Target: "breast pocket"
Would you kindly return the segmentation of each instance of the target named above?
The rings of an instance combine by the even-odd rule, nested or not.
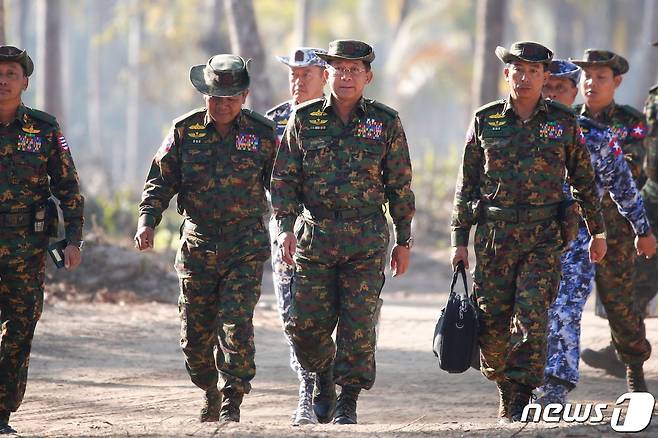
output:
[[[14,154],[12,162],[12,178],[15,182],[20,183],[34,185],[46,182],[47,180],[47,173],[46,169],[47,157],[41,153],[16,151]]]
[[[365,141],[359,144],[357,149],[353,152],[352,157],[355,164],[354,167],[359,169],[370,177],[377,178],[381,175],[382,170],[381,165],[386,149],[386,144],[382,141]]]
[[[535,169],[541,170],[542,173],[550,174],[562,179],[565,175],[565,166],[566,154],[563,142],[557,142],[556,141],[539,144],[535,150]]]
[[[208,148],[188,147],[184,147],[182,155],[181,177],[183,185],[201,188],[207,183],[210,178],[215,160],[212,149]]]
[[[497,178],[501,177],[502,173],[510,169],[511,164],[517,159],[515,148],[510,145],[510,139],[506,138],[482,138],[481,143],[484,153],[485,162],[484,163],[484,170],[485,174],[492,178]]]
[[[332,140],[330,137],[310,137],[302,139],[302,144],[303,156],[302,161],[304,173],[309,176],[313,176],[327,172],[331,166],[332,154],[331,148]]]

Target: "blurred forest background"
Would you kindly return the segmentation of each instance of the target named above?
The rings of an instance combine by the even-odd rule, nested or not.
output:
[[[449,215],[463,138],[474,107],[505,94],[501,65],[493,53],[496,45],[507,46],[517,40],[536,40],[554,49],[558,57],[580,57],[587,47],[609,48],[627,57],[632,65],[618,93],[618,101],[641,107],[649,87],[658,79],[658,51],[649,45],[658,38],[658,0],[196,0],[0,0],[0,41],[27,49],[37,64],[24,103],[56,114],[68,138],[87,198],[88,229],[113,238],[131,240],[136,223],[137,205],[150,162],[173,118],[203,104],[200,96],[188,82],[189,66],[205,63],[212,54],[230,52],[253,58],[250,106],[260,112],[288,98],[286,69],[273,56],[287,54],[294,45],[325,47],[331,39],[356,38],[370,42],[376,50],[375,79],[366,94],[399,109],[410,143],[417,199],[416,242],[447,247]],[[177,239],[180,220],[171,207],[158,234],[158,245],[168,246]]]

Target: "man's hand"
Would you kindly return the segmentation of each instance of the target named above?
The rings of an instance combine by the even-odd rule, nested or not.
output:
[[[647,258],[652,258],[656,253],[656,237],[651,233],[648,235],[643,237],[635,236],[635,246],[638,257],[639,256],[643,255]]]
[[[603,260],[607,251],[607,244],[606,239],[602,238],[592,238],[590,242],[589,249],[589,256],[590,262],[594,263],[598,263]]]
[[[74,245],[67,245],[64,250],[65,268],[68,270],[73,270],[79,266],[81,262],[81,251],[79,247]]]
[[[457,265],[460,261],[463,261],[465,269],[467,270],[469,269],[468,256],[468,250],[467,246],[457,246],[451,248],[451,264],[454,270],[456,269]]]
[[[293,256],[296,250],[297,240],[295,234],[291,232],[282,232],[277,238],[278,246],[278,250],[284,262],[290,265],[294,265]]]
[[[406,246],[396,244],[393,249],[391,254],[390,267],[393,273],[393,277],[397,277],[403,275],[408,269],[410,261],[410,249]]]
[[[146,226],[140,226],[138,229],[134,238],[136,248],[137,248],[141,251],[145,250],[149,248],[153,248],[154,242],[154,228]]]

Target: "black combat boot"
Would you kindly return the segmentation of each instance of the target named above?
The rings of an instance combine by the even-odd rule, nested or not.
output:
[[[233,388],[224,388],[222,391],[222,399],[219,417],[220,421],[229,422],[240,422],[240,406],[243,400],[244,393],[238,391]]]
[[[357,401],[361,388],[353,386],[343,386],[340,395],[338,396],[335,415],[334,424],[357,424],[357,414],[356,410],[357,406]]]
[[[616,377],[623,378],[626,376],[626,370],[624,365],[617,357],[615,348],[611,343],[606,347],[599,350],[586,349],[582,350],[581,355],[582,361],[591,367],[604,370],[608,374]]]
[[[219,390],[215,387],[214,387],[207,390],[205,394],[205,402],[200,414],[200,422],[215,422],[219,421],[219,416],[221,396]]]
[[[333,377],[333,369],[332,367],[327,370],[316,374],[313,401],[313,409],[319,422],[324,424],[332,421],[336,410],[336,399],[337,399],[334,380]]]
[[[509,406],[509,414],[512,422],[517,422],[521,421],[522,414],[524,409],[530,402],[532,395],[533,388],[529,386],[516,382],[512,382],[511,393],[512,397]]]
[[[509,410],[512,397],[512,383],[508,380],[504,380],[497,383],[499,394],[499,407],[498,416],[500,424],[506,424],[511,422]]]
[[[11,412],[2,410],[1,412],[0,410],[0,435],[3,434],[13,434],[17,433],[16,430],[11,427],[8,423]]]
[[[638,364],[630,364],[626,366],[626,376],[628,391],[631,392],[649,392],[644,378],[643,367],[643,363]]]

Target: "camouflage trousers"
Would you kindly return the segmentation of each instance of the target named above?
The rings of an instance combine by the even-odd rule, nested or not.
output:
[[[636,258],[634,291],[635,307],[636,311],[642,316],[646,310],[647,305],[655,296],[658,291],[658,256],[648,259],[642,257]],[[654,233],[658,233],[658,200],[651,199],[643,195],[647,213]]]
[[[574,386],[578,383],[579,379],[581,320],[584,307],[591,293],[595,274],[595,265],[589,261],[589,244],[591,238],[583,221],[581,221],[577,238],[572,242],[561,258],[562,278],[557,298],[549,310],[547,362],[546,361],[545,377],[553,376]]]
[[[291,280],[294,273],[294,267],[283,262],[276,240],[279,233],[275,219],[272,217],[269,224],[269,228],[271,244],[271,259],[273,275],[273,282],[274,290],[277,300],[277,305],[279,313],[283,326],[285,326],[290,317],[291,297]],[[290,337],[286,335],[285,337],[290,347],[290,366],[297,376],[299,381],[305,381],[314,377],[313,373],[306,371],[300,364],[296,356]]]
[[[599,298],[605,309],[610,327],[613,344],[621,361],[627,364],[642,363],[649,358],[651,351],[651,346],[646,337],[644,321],[634,304],[634,283],[636,255],[634,245],[634,233],[629,223],[617,210],[607,193],[603,199],[602,204],[607,233],[607,253],[605,258],[596,268],[596,287]]]
[[[0,341],[0,410],[15,412],[22,402],[26,387],[31,346],[36,325],[42,313],[45,273],[45,249],[47,245],[47,237],[29,235],[25,232],[9,232],[0,228],[0,245],[0,322],[2,329]]]
[[[476,231],[474,244],[476,257],[474,276],[474,291],[481,314],[482,325],[479,339],[481,351],[481,370],[484,376],[493,381],[509,380],[536,388],[543,383],[546,352],[547,311],[557,294],[561,275],[560,258],[562,241],[557,219],[543,222],[524,224],[515,224],[496,221],[479,224]]]
[[[294,259],[296,266],[292,288],[292,306],[286,327],[299,361],[306,370],[313,372],[322,372],[333,366],[335,383],[342,386],[350,385],[370,390],[376,378],[375,357],[376,343],[375,322],[378,299],[384,283],[384,269],[389,238],[388,226],[382,213],[370,217],[352,220],[312,220],[306,217],[297,228],[298,245]],[[332,333],[337,326],[336,343],[332,338]]]
[[[264,262],[269,254],[267,233],[262,223],[249,229],[225,236],[213,237],[185,229],[182,238],[181,245],[176,258],[176,268],[180,284],[179,311],[181,322],[181,345],[186,361],[186,367],[193,383],[201,389],[206,390],[217,385],[221,375],[221,389],[230,389],[247,394],[251,388],[250,381],[255,377],[253,312],[260,296]]]

